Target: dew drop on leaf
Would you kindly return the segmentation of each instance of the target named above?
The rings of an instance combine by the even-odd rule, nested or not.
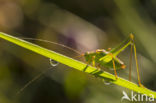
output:
[[[50,62],[51,66],[56,66],[60,63],[52,59],[50,59]]]
[[[107,80],[103,80],[104,84],[107,85],[111,85],[112,83],[111,82]]]

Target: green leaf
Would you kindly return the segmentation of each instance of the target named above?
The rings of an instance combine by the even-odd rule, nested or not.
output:
[[[118,78],[116,81],[115,76],[107,72],[103,71],[100,70],[94,67],[90,66],[88,66],[88,65],[84,63],[73,59],[63,55],[47,49],[32,43],[26,41],[18,38],[16,37],[14,37],[5,33],[0,32],[0,36],[1,38],[11,42],[25,48],[37,53],[44,56],[48,58],[50,58],[61,63],[78,70],[84,72],[94,75],[97,77],[101,78],[102,79],[106,79],[115,84],[129,89],[137,92],[140,93],[148,95],[150,97],[152,97],[151,94],[156,98],[156,92],[155,92],[144,87],[145,88],[141,87],[140,87],[136,84],[119,77]]]

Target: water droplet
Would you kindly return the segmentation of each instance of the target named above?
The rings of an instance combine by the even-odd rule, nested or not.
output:
[[[104,84],[107,85],[111,85],[112,83],[108,80],[103,80]]]
[[[50,63],[52,66],[56,66],[60,63],[52,59],[50,59]]]

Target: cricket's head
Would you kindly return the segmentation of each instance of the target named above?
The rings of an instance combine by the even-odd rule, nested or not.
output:
[[[92,57],[91,56],[92,53],[90,52],[86,52],[85,51],[84,56],[85,59],[88,63],[90,59],[91,60]]]

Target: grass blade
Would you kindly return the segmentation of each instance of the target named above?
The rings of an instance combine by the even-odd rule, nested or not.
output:
[[[88,65],[84,63],[68,57],[53,51],[47,49],[37,45],[24,40],[18,38],[7,34],[5,33],[0,32],[0,38],[4,39],[15,44],[30,50],[44,56],[48,58],[50,58],[58,62],[66,65],[73,68],[78,70],[84,72],[94,75],[95,75],[100,78],[103,79],[108,79],[113,83],[120,86],[124,87],[137,92],[140,93],[145,94],[150,97],[151,97],[151,93],[156,99],[156,92],[153,91],[146,88],[139,87],[137,84],[131,82],[119,77],[118,80],[115,80],[115,76],[107,72],[103,71],[101,71],[95,68],[96,67],[86,66]],[[84,70],[85,68],[85,72]]]

